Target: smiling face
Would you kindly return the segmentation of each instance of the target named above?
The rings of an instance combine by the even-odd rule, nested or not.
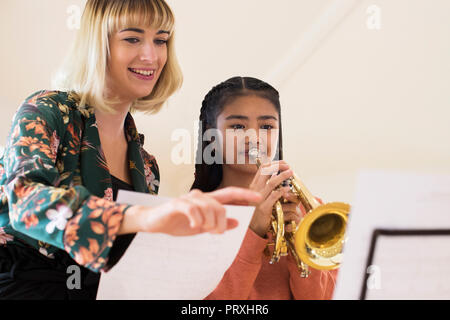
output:
[[[271,101],[256,95],[249,95],[237,98],[224,106],[222,111],[217,118],[217,129],[221,132],[223,139],[223,160],[224,166],[229,166],[234,169],[247,172],[256,172],[257,168],[254,161],[250,159],[248,152],[252,147],[258,147],[261,152],[260,156],[263,163],[272,160],[276,153],[276,149],[278,144],[279,114]]]
[[[146,97],[151,93],[161,74],[167,61],[167,45],[170,35],[168,31],[150,28],[134,27],[132,28],[126,28],[113,33],[109,38],[110,48],[110,56],[108,63],[106,82],[109,94],[119,97],[124,102],[131,102],[139,98]]]

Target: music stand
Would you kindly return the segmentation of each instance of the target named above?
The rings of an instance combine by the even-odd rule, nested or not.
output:
[[[364,171],[358,177],[356,198],[351,210],[347,233],[347,240],[344,250],[344,260],[339,271],[334,299],[450,299],[450,249],[450,186],[450,176],[441,175],[425,175],[378,171]]]

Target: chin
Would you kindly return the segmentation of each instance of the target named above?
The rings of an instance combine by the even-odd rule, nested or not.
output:
[[[147,91],[138,93],[135,94],[136,99],[140,99],[144,98],[148,96],[152,93],[152,90]]]
[[[243,173],[250,174],[256,174],[256,173],[258,169],[256,165],[254,164],[236,164],[235,166],[234,164],[234,169]]]

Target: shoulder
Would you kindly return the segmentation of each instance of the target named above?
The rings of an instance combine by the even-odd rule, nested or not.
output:
[[[45,90],[40,90],[32,94],[25,99],[24,104],[28,104],[35,105],[41,107],[47,107],[52,108],[56,106],[64,105],[70,110],[78,110],[80,102],[80,96],[76,93],[72,91]],[[82,109],[93,109],[90,107],[86,107]]]
[[[26,98],[22,105],[31,105],[39,108],[40,109],[59,109],[59,105],[65,104],[68,108],[73,109],[77,109],[76,97],[74,94],[67,92],[63,91],[51,90],[42,90],[35,92]]]
[[[45,127],[49,126],[58,129],[62,130],[61,121],[61,115],[58,107],[59,93],[55,91],[41,90],[29,95],[20,105],[13,118],[13,125],[16,124],[34,122],[38,122]]]
[[[21,105],[19,111],[25,106],[33,108],[38,112],[48,112],[52,111],[56,109],[61,96],[61,93],[57,91],[42,90],[33,93],[24,100]]]
[[[35,112],[49,115],[52,114],[57,115],[69,110],[65,110],[64,106],[68,100],[68,93],[60,91],[48,90],[42,90],[34,93],[29,96],[24,100],[19,109],[18,112],[31,112],[34,110]]]
[[[61,124],[63,127],[73,120],[74,116],[78,115],[79,116],[90,117],[93,112],[91,110],[85,109],[81,110],[79,107],[79,98],[75,93],[55,90],[41,90],[35,92],[26,98],[21,105],[15,116],[23,117],[25,115],[37,115],[47,120],[57,122],[54,124]]]

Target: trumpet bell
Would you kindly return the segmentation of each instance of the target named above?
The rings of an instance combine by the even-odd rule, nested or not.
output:
[[[300,259],[306,264],[316,269],[323,270],[332,270],[338,268],[342,260],[343,256],[342,252],[345,241],[345,233],[350,209],[350,205],[340,202],[333,202],[318,206],[305,215],[298,226],[294,236],[295,249]]]

